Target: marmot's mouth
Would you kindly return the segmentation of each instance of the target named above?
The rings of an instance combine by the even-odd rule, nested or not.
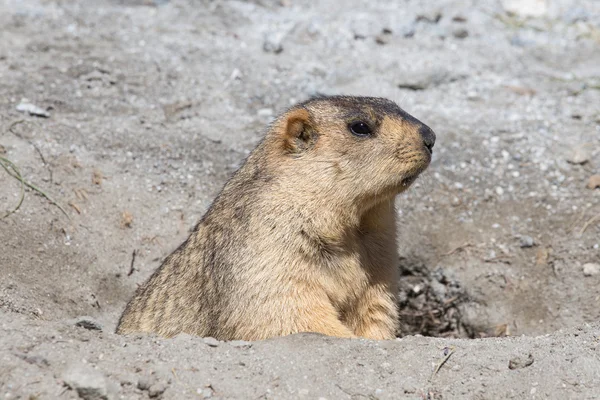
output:
[[[412,171],[405,177],[401,180],[401,185],[404,189],[411,185],[424,170],[428,167],[430,159],[429,158],[428,162],[423,165],[419,168],[413,171]]]
[[[403,179],[402,178],[401,185],[403,187],[407,187],[411,185],[417,178],[419,176],[419,172],[415,174],[410,176]]]

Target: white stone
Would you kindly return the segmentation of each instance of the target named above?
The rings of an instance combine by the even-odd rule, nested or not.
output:
[[[76,391],[80,398],[88,400],[104,400],[108,399],[108,392],[106,379],[102,373],[87,365],[79,364],[73,364],[66,369],[62,376],[63,380],[67,386]]]
[[[22,99],[21,103],[16,106],[16,110],[20,112],[27,113],[30,115],[47,118],[51,116],[50,115],[46,110],[28,102],[27,99]]]
[[[584,276],[592,276],[600,274],[600,264],[596,263],[587,263],[583,265],[583,272]]]
[[[501,3],[505,11],[511,14],[517,15],[521,17],[540,17],[546,15],[548,12],[548,5],[547,0],[502,0]]]

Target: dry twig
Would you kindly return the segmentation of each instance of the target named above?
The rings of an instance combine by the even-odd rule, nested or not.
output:
[[[137,250],[134,249],[132,253],[132,257],[130,265],[130,269],[127,275],[127,276],[131,276],[135,270],[134,265],[137,253]]]
[[[455,351],[455,347],[453,346],[449,346],[451,347],[447,347],[443,350],[447,351],[443,359],[441,359],[432,373],[431,378],[432,380],[434,377],[448,360]]]
[[[441,256],[448,256],[453,254],[459,251],[463,250],[468,247],[472,247],[475,245],[471,244],[473,243],[467,242],[453,249],[448,252],[442,254]]]
[[[579,233],[579,235],[581,235],[586,231],[588,227],[594,223],[595,221],[600,219],[600,213],[594,216],[587,221],[582,228]]]

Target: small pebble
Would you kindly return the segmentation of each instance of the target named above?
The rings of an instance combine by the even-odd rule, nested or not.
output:
[[[268,53],[272,53],[277,54],[283,52],[283,48],[282,41],[284,35],[280,33],[269,33],[265,35],[263,46],[263,50]]]
[[[581,165],[586,163],[590,160],[591,156],[591,151],[588,146],[581,145],[583,146],[578,146],[573,148],[568,155],[566,159],[569,163],[577,165]]]
[[[252,343],[247,341],[241,340],[234,340],[229,342],[228,342],[230,346],[238,348],[248,348],[252,347]]]
[[[460,28],[453,31],[453,35],[454,37],[459,39],[463,39],[469,36],[469,31],[463,28]]]
[[[529,236],[525,235],[520,237],[520,243],[519,243],[521,248],[529,248],[534,246],[535,244],[535,242],[533,238]]]
[[[412,394],[417,392],[417,388],[415,386],[408,384],[407,384],[403,386],[403,389],[402,389],[405,394]]]
[[[589,179],[587,184],[587,188],[589,189],[593,189],[600,188],[600,175],[591,175]]]
[[[152,398],[158,397],[164,393],[167,388],[167,385],[163,383],[154,383],[148,390],[148,395],[151,399]]]
[[[87,316],[81,316],[76,319],[74,325],[80,327],[90,330],[93,330],[102,331],[103,328],[101,324],[91,317]]]
[[[138,380],[137,388],[143,391],[149,390],[149,389],[152,385],[153,382],[147,378],[143,377]]]
[[[512,358],[509,362],[509,369],[513,370],[516,369],[520,369],[525,368],[533,364],[534,362],[534,358],[532,354],[528,354],[527,356],[519,356]]]
[[[547,14],[548,8],[547,0],[501,0],[501,4],[505,11],[510,14],[525,18],[526,17],[541,17]]]
[[[65,371],[62,376],[62,379],[68,387],[76,391],[79,397],[85,400],[104,400],[108,399],[108,391],[106,379],[102,373],[94,369],[90,365],[76,364],[71,364]]]
[[[212,337],[206,337],[202,339],[204,343],[211,347],[218,347],[220,343],[218,340]]]
[[[264,109],[260,109],[257,111],[257,115],[261,117],[269,117],[273,115],[273,109],[269,108],[262,108]]]
[[[439,68],[435,69],[421,69],[409,72],[404,72],[398,79],[397,86],[402,89],[408,89],[417,91],[420,90],[424,90],[441,85],[442,84],[462,79],[463,76],[454,72]]]
[[[587,263],[583,265],[583,272],[584,276],[592,276],[600,274],[600,264],[596,263]]]
[[[389,41],[388,36],[386,35],[377,35],[375,38],[375,42],[380,45],[384,45],[388,43]]]
[[[48,111],[28,102],[27,99],[22,99],[20,103],[16,106],[16,110],[20,112],[27,113],[30,115],[40,117],[47,118],[51,116]]]
[[[191,340],[192,340],[197,337],[184,333],[178,333],[173,339],[174,341],[183,342],[188,342]]]
[[[436,24],[440,21],[442,17],[442,13],[439,11],[434,11],[430,12],[427,12],[417,15],[416,20],[416,22],[424,22],[434,24]]]

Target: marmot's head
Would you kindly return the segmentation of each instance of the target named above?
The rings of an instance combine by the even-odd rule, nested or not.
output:
[[[267,142],[271,142],[286,154],[285,164],[314,181],[316,186],[329,189],[342,196],[346,193],[352,196],[370,198],[381,196],[393,196],[405,190],[430,163],[436,135],[430,128],[404,111],[395,103],[387,99],[368,97],[335,96],[314,98],[291,108],[276,121]]]

